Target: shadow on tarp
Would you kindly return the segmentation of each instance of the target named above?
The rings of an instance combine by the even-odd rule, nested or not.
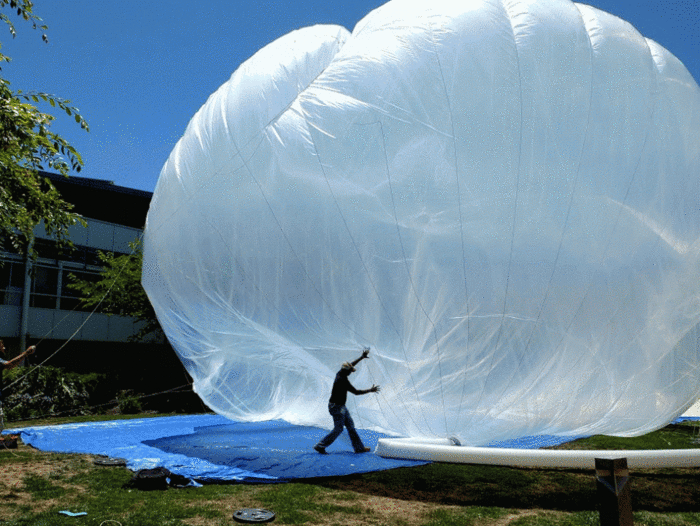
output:
[[[321,455],[312,448],[328,431],[316,427],[298,426],[282,421],[248,422],[228,422],[224,424],[196,428],[193,434],[171,436],[143,442],[166,453],[194,457],[215,465],[222,465],[273,478],[276,483],[298,479],[349,475],[423,464],[428,462],[386,459],[370,453],[355,454],[346,432],[327,449],[327,455]],[[368,430],[357,430],[364,444],[374,450],[379,438],[387,436]],[[266,479],[255,482],[270,482]]]
[[[226,482],[265,483],[286,482],[297,479],[350,475],[424,464],[428,462],[390,459],[382,458],[372,453],[355,454],[345,431],[327,450],[329,454],[321,455],[312,448],[328,431],[320,428],[293,425],[283,421],[249,422],[235,422],[218,415],[206,414],[56,425],[4,430],[6,434],[20,434],[23,442],[43,451],[102,455],[126,459],[128,468],[134,471],[164,466],[171,472],[203,483]],[[374,449],[379,438],[386,436],[372,431],[357,430],[366,446]]]

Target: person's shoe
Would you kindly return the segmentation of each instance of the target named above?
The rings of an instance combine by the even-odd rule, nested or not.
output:
[[[365,453],[370,452],[370,448],[369,447],[365,447],[362,449],[355,452],[358,453]]]
[[[323,454],[327,454],[326,449],[318,445],[315,445],[314,448],[318,453]]]

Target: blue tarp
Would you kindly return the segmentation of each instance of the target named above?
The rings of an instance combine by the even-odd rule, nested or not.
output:
[[[328,431],[313,427],[295,426],[283,421],[249,422],[234,422],[221,416],[208,414],[69,424],[5,430],[4,433],[20,434],[23,442],[44,451],[93,454],[125,459],[130,470],[164,467],[173,473],[202,482],[237,481],[250,483],[271,482],[286,482],[295,479],[355,474],[423,464],[427,462],[386,459],[370,453],[355,455],[346,432],[328,448],[328,455],[319,455],[313,447]],[[384,436],[368,430],[357,430],[367,447],[374,449],[378,439]]]
[[[348,475],[423,464],[427,462],[388,459],[372,454],[354,454],[346,432],[328,448],[328,455],[320,455],[312,448],[328,431],[313,427],[296,426],[283,421],[249,422],[234,422],[220,415],[205,414],[58,425],[5,430],[4,434],[19,434],[25,443],[44,451],[92,454],[126,459],[128,468],[134,471],[157,467],[165,467],[173,473],[202,482],[235,481],[251,483],[272,482],[285,482],[296,479]],[[536,436],[488,445],[492,447],[531,449],[556,445],[572,440],[577,437]],[[367,430],[358,430],[366,446],[374,449],[378,439],[386,436]],[[693,418],[681,417],[676,422]]]

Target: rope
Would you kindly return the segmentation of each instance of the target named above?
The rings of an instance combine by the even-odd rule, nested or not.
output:
[[[258,188],[263,199],[264,200],[271,215],[277,225],[294,257],[298,262],[307,280],[312,286],[321,300],[337,320],[351,332],[361,339],[367,341],[366,339],[350,326],[340,317],[327,300],[315,282],[308,273],[307,269],[288,236],[274,210],[264,190],[262,185],[255,176],[246,159],[241,159],[247,172]]]
[[[515,30],[512,26],[512,18],[509,17],[512,31],[515,54],[517,61],[518,73],[520,112],[519,126],[518,156],[518,169],[515,184],[515,194],[513,202],[513,219],[511,229],[511,235],[509,257],[503,303],[503,309],[501,313],[501,323],[499,327],[496,340],[492,349],[498,349],[503,331],[503,326],[505,321],[510,279],[514,246],[515,231],[518,207],[519,192],[523,149],[523,98],[522,75],[522,68],[518,48],[515,44],[516,37]],[[477,402],[474,407],[474,413],[478,412],[488,382],[494,369],[495,359],[496,352],[492,352],[489,368],[489,372],[485,379]],[[485,415],[479,420],[483,421]]]
[[[636,179],[637,174],[639,170],[649,137],[649,126],[647,128],[643,145],[639,152],[639,157],[631,176],[625,192],[625,195],[619,208],[613,227],[607,240],[605,248],[601,257],[600,262],[604,261],[610,248],[614,234],[617,229],[623,210]],[[592,280],[588,286],[575,313],[557,345],[553,354],[558,352],[574,322],[580,315],[585,302],[593,285]],[[579,358],[568,371],[569,373],[575,369],[583,358],[580,354]],[[656,112],[656,104],[652,110],[648,120],[652,121]],[[610,325],[615,314],[613,314],[608,322],[606,327]],[[655,247],[660,241],[657,236]],[[621,301],[618,305],[622,305],[625,303]],[[598,350],[593,353],[597,354]]]
[[[387,180],[390,193],[397,234],[407,274],[411,288],[421,310],[433,329],[432,331],[435,343],[438,361],[438,370],[440,378],[440,390],[442,398],[443,410],[443,415],[445,419],[445,430],[447,431],[446,411],[443,386],[442,381],[442,369],[440,347],[437,335],[437,329],[435,324],[423,305],[417,290],[410,270],[398,220],[396,209],[394,192],[390,174],[388,158],[386,153],[385,136],[382,123],[379,121],[381,133],[386,172],[387,172]],[[433,434],[435,434],[429,424],[426,419],[429,431]]]
[[[64,415],[68,416],[73,413],[82,409],[89,410],[95,409],[101,407],[110,406],[119,403],[119,399],[116,398],[105,403],[91,406],[84,408],[73,409],[59,412],[51,412],[20,420],[20,422],[26,422],[36,420],[40,420],[49,417],[56,417]],[[136,397],[137,400],[141,400],[159,395],[177,391],[181,389],[191,387],[191,383],[158,392]],[[36,395],[30,399],[36,398],[44,395]],[[18,404],[14,407],[17,407],[21,404]]]
[[[501,392],[497,399],[501,399],[511,386],[514,378],[521,367],[524,359],[528,354],[531,342],[541,318],[544,308],[547,303],[561,253],[565,235],[569,227],[569,220],[578,184],[583,156],[589,141],[589,137],[588,133],[590,129],[591,113],[590,109],[593,104],[593,91],[591,82],[589,93],[586,129],[579,153],[578,157],[576,173],[569,196],[567,210],[551,272],[545,292],[544,296],[540,304],[536,318],[524,349],[520,355],[517,366],[513,368],[513,373],[510,379]],[[490,415],[492,408],[486,412],[486,415]],[[536,384],[532,383],[530,389]]]
[[[399,339],[413,387],[413,391],[417,402],[422,407],[415,380],[409,364],[404,341],[389,312],[379,292],[355,239],[352,233],[335,194],[323,164],[321,158],[315,138],[310,134],[311,140],[320,170],[323,175],[340,217],[342,221],[348,236],[355,250],[374,293],[391,327]],[[400,400],[404,407],[406,413],[413,422],[416,428],[420,427],[413,418],[412,411],[406,409],[406,403],[401,396]],[[380,399],[386,400],[388,406],[396,418],[400,418],[394,411],[391,404],[390,405],[383,394]],[[376,384],[372,370],[368,368],[369,372],[374,384]],[[384,413],[378,398],[377,403],[380,411]],[[425,415],[421,409],[421,413],[427,425],[429,426]],[[362,422],[361,416],[357,418]]]
[[[462,274],[464,287],[466,311],[466,343],[465,356],[469,356],[470,323],[469,288],[467,278],[467,269],[461,191],[457,141],[452,107],[442,65],[438,51],[438,46],[434,31],[430,19],[427,22],[430,28],[433,51],[437,62],[441,83],[447,103],[448,111],[450,118],[451,135],[453,144],[456,189],[458,216],[460,231],[460,237],[462,257]],[[458,425],[461,415],[467,382],[466,374],[468,368],[465,366],[465,374],[459,407],[453,429]],[[447,421],[445,421],[445,430],[446,434],[450,434],[451,432],[447,425]],[[443,410],[444,408],[444,396],[443,394]]]
[[[80,325],[62,345],[54,352],[40,363],[27,372],[25,375],[17,379],[6,387],[6,389],[11,387],[25,378],[35,370],[43,365],[67,346],[86,324],[95,313],[113,289],[126,266],[126,262],[120,269],[108,289],[94,308]],[[77,309],[77,304],[62,320],[51,328],[34,346],[36,347],[46,339],[53,331],[57,327],[67,319],[69,315]],[[143,231],[138,238],[138,243],[134,244],[134,247],[129,255],[131,256],[136,252],[136,247],[140,244],[143,237]]]

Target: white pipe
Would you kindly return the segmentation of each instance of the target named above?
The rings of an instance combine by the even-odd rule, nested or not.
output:
[[[700,467],[700,449],[646,450],[562,450],[520,449],[456,446],[446,439],[433,441],[405,439],[385,439],[379,439],[375,454],[387,458],[434,461],[438,462],[482,464],[518,467],[595,469],[595,458],[627,458],[628,468],[677,468]]]

